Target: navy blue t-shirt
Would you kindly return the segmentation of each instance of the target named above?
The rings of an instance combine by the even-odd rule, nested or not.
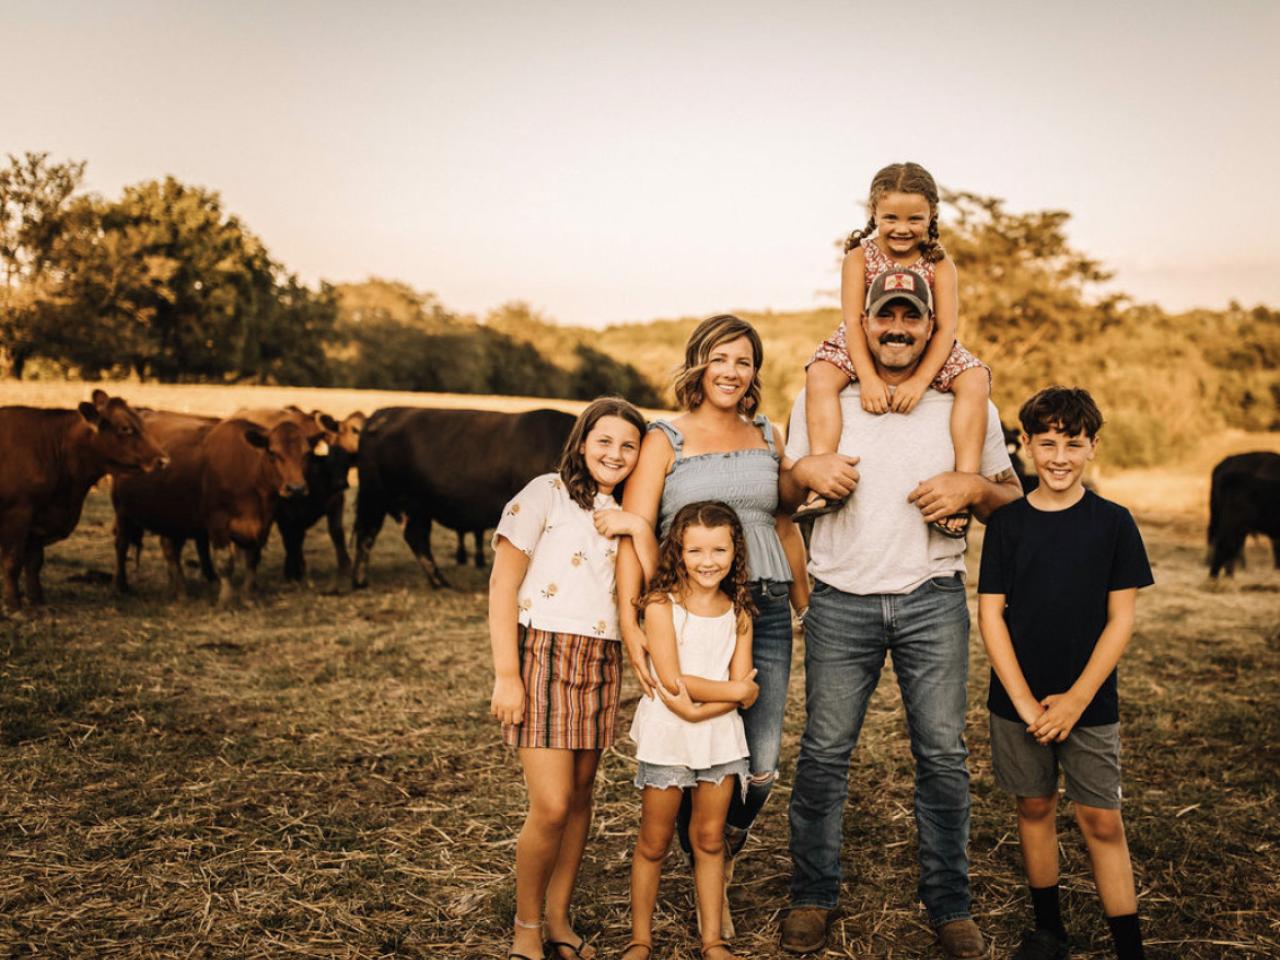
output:
[[[978,593],[1005,595],[1005,617],[1018,663],[1035,698],[1066,692],[1082,673],[1105,626],[1109,591],[1149,586],[1154,582],[1139,529],[1128,510],[1087,490],[1079,502],[1064,510],[1051,512],[1036,509],[1024,497],[994,512],[987,526],[981,560]],[[1113,670],[1079,719],[1077,726],[1093,726],[1118,722],[1117,674]],[[992,669],[988,706],[995,715],[1021,723],[1009,696]]]

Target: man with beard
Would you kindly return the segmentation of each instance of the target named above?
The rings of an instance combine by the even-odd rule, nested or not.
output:
[[[981,519],[1022,494],[1008,458],[997,411],[990,404],[981,475],[956,473],[950,431],[951,395],[928,390],[910,414],[864,412],[856,382],[842,392],[843,430],[838,454],[808,456],[804,395],[798,397],[791,415],[787,455],[795,463],[781,478],[784,501],[797,502],[807,488],[829,497],[852,495],[843,510],[817,518],[811,537],[809,571],[816,579],[806,617],[806,720],[790,807],[791,909],[782,928],[782,948],[800,954],[822,949],[841,883],[840,851],[849,766],[867,708],[888,652],[902,693],[915,767],[915,803],[920,873],[918,892],[947,957],[977,957],[984,953],[983,938],[971,916],[967,847],[971,801],[964,739],[969,623],[965,591],[964,542],[931,529],[928,522],[970,509]],[[914,373],[934,328],[931,291],[922,276],[905,269],[881,274],[869,288],[861,325],[878,372],[891,389]]]

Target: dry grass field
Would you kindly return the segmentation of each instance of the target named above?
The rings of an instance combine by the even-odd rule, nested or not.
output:
[[[487,716],[490,675],[486,626],[486,571],[444,566],[456,589],[433,592],[390,523],[374,552],[369,590],[329,592],[333,554],[318,529],[307,540],[313,586],[284,586],[278,540],[267,549],[257,606],[230,614],[214,611],[210,590],[177,605],[166,600],[159,545],[147,539],[133,597],[113,596],[110,500],[95,491],[74,537],[51,549],[45,571],[49,608],[0,625],[0,953],[59,957],[503,957],[513,906],[512,856],[523,807],[519,771]],[[1122,670],[1127,819],[1151,957],[1280,957],[1280,579],[1264,543],[1250,543],[1247,569],[1230,581],[1209,583],[1203,564],[1204,517],[1191,471],[1162,478],[1103,477],[1103,492],[1135,504],[1158,582],[1140,598],[1137,634]],[[826,956],[904,958],[937,955],[916,898],[911,768],[897,688],[886,670],[855,757],[846,822],[844,911]],[[986,666],[976,631],[971,642],[969,737],[974,804],[971,856],[977,919],[1004,957],[1029,916],[1010,804],[992,785],[985,721]],[[627,865],[639,815],[628,743],[604,757],[577,921],[607,959],[627,941]],[[787,886],[786,807],[803,713],[803,670],[795,670],[780,784],[738,866],[734,897],[740,956],[774,957]],[[333,391],[290,391],[278,398],[247,389],[212,403],[217,388],[128,387],[137,402],[174,408],[187,390],[191,408],[219,412],[246,402],[297,402],[341,413],[399,402],[438,405],[436,396],[350,394],[348,407]],[[1111,955],[1079,834],[1067,813],[1062,818],[1065,908],[1079,958]],[[690,877],[673,859],[660,900],[658,957],[696,957]],[[0,383],[0,402],[72,402],[88,391],[47,401],[12,395],[16,385]],[[452,556],[453,535],[437,530],[437,559]],[[1137,495],[1159,480],[1170,487],[1147,502]],[[628,721],[637,690],[628,680],[622,716]]]

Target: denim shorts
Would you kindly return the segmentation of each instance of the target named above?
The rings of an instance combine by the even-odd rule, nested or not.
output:
[[[1059,766],[1064,773],[1066,798],[1078,804],[1104,809],[1119,809],[1121,805],[1121,777],[1119,723],[1074,728],[1064,742],[1042,745],[1027,732],[1025,724],[991,714],[990,719],[992,764],[995,781],[1001,789],[1018,797],[1057,796]]]
[[[701,769],[694,769],[687,766],[654,764],[639,761],[634,783],[637,788],[652,787],[658,789],[677,787],[684,789],[692,788],[699,782],[721,783],[727,776],[737,776],[739,783],[739,789],[744,798],[750,777],[750,767],[747,757]]]

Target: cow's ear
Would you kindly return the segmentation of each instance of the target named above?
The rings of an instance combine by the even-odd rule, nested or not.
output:
[[[101,422],[101,416],[98,408],[93,403],[85,402],[81,402],[78,406],[78,410],[81,416],[90,424],[97,428]],[[94,391],[96,393],[102,391]]]
[[[245,440],[251,445],[263,449],[267,449],[269,443],[267,434],[256,428],[249,428],[244,431]]]
[[[92,391],[91,398],[93,405],[100,410],[106,406],[110,398],[106,392],[99,388]]]
[[[333,417],[326,413],[317,411],[315,414],[315,419],[318,425],[323,429],[327,431],[336,433],[339,429],[339,424]]]

